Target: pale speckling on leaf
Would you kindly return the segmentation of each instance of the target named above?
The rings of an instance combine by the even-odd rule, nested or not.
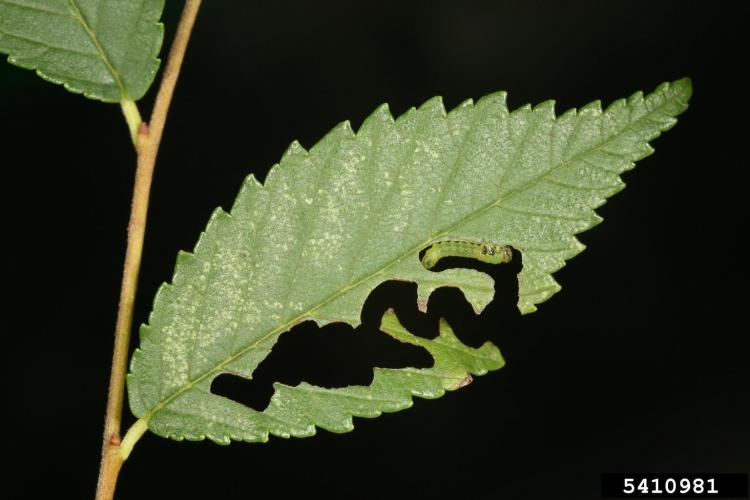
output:
[[[244,183],[230,213],[217,208],[193,253],[179,253],[173,281],[159,288],[148,323],[141,328],[140,345],[132,359],[128,381],[130,408],[156,434],[178,439],[266,441],[269,436],[309,436],[319,427],[340,433],[352,429],[352,416],[371,417],[409,407],[412,396],[435,397],[466,384],[472,376],[503,366],[501,354],[489,343],[476,350],[461,344],[444,321],[434,340],[412,336],[387,312],[381,330],[397,340],[423,346],[436,360],[432,369],[376,369],[371,385],[329,389],[303,383],[295,387],[277,384],[270,405],[261,412],[210,392],[211,382],[223,372],[249,378],[283,333],[302,322],[359,324],[362,305],[371,291],[386,279],[416,282],[419,307],[426,307],[428,297],[437,287],[456,286],[478,313],[493,299],[493,280],[485,274],[471,269],[428,270],[420,261],[418,253],[437,241],[490,242],[513,247],[522,259],[517,307],[526,314],[561,289],[551,275],[585,247],[574,236],[602,221],[593,210],[625,186],[619,176],[652,151],[648,143],[676,123],[675,117],[685,110],[692,90],[688,79],[663,84],[645,98],[641,92],[615,102],[603,112],[598,101],[555,117],[552,101],[508,111],[503,92],[463,103],[447,114],[438,97],[394,120],[385,105],[377,109],[355,134],[347,122],[340,124],[308,151],[294,142],[261,184],[251,174]]]

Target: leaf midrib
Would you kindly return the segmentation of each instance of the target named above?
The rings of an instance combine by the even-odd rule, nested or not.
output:
[[[95,32],[90,26],[82,14],[75,0],[69,0],[69,3],[74,19],[78,21],[88,36],[95,48],[98,54],[100,59],[105,65],[112,76],[117,87],[120,92],[122,100],[129,99],[123,83],[120,77],[119,72],[115,69],[106,52],[100,43]]]
[[[434,235],[392,260],[376,271],[333,294],[301,314],[260,337],[245,348],[234,354],[204,373],[190,381],[174,393],[160,402],[138,420],[147,421],[172,401],[208,377],[218,372],[225,366],[254,348],[272,336],[283,333],[298,323],[307,319],[314,319],[310,316],[317,310],[362,284],[382,274],[391,267],[401,262],[408,257],[418,252],[427,245],[491,209],[501,205],[534,184],[567,165],[594,151],[598,150],[630,129],[637,123],[644,121],[672,100],[666,97],[663,102],[626,126],[616,134],[610,136],[596,145],[549,169],[543,174],[508,192],[504,196],[473,212],[449,227]],[[643,104],[648,105],[644,95]],[[510,114],[523,110],[519,109]]]

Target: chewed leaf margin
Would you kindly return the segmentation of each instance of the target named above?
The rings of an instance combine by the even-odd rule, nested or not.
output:
[[[208,438],[219,444],[228,444],[232,441],[267,442],[270,433],[283,438],[313,436],[317,427],[336,433],[350,432],[353,428],[353,417],[375,418],[383,413],[399,411],[411,407],[413,397],[433,399],[443,396],[447,392],[464,387],[473,381],[472,376],[480,376],[503,367],[505,362],[498,348],[488,341],[478,348],[471,348],[460,342],[445,319],[439,321],[439,335],[432,340],[413,335],[404,328],[393,311],[389,310],[383,315],[380,330],[400,342],[422,347],[435,359],[431,368],[375,368],[371,385],[339,388],[323,388],[303,382],[296,386],[274,383],[275,391],[267,408],[262,412],[256,413],[256,420],[267,425],[268,431],[260,429],[254,434],[244,430],[254,423],[246,418],[248,408],[227,398],[218,398],[213,411],[224,417],[213,421],[207,429],[189,429],[192,418],[180,419],[180,410],[188,414],[196,410],[191,406],[200,402],[188,400],[172,411],[155,415],[149,422],[149,429],[161,436],[181,440],[200,440]],[[235,425],[243,428],[243,432],[236,432]]]

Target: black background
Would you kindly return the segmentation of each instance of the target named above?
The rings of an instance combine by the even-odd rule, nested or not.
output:
[[[433,335],[436,317],[446,316],[466,343],[496,342],[508,366],[436,401],[416,400],[413,409],[372,420],[356,419],[353,433],[250,444],[177,443],[148,434],[139,442],[120,476],[118,498],[239,498],[310,496],[329,498],[411,498],[457,494],[462,498],[551,499],[598,499],[601,471],[750,471],[749,345],[745,311],[746,221],[747,117],[746,2],[610,2],[434,1],[281,2],[205,1],[176,93],[157,167],[135,321],[145,321],[157,285],[170,279],[177,250],[191,249],[215,206],[230,207],[243,178],[252,171],[261,179],[294,138],[308,148],[338,122],[349,118],[355,128],[383,101],[397,115],[435,95],[442,95],[447,108],[497,90],[508,90],[510,107],[556,98],[558,112],[602,98],[603,103],[688,75],[694,79],[692,104],[676,127],[654,142],[656,152],[623,177],[629,186],[598,211],[606,221],[580,237],[589,248],[555,275],[564,289],[530,316],[520,317],[514,306],[519,258],[510,267],[486,268],[496,279],[497,299],[480,317],[473,317],[459,292],[442,290],[432,299],[427,317],[417,315],[412,285],[384,285],[367,302],[361,329],[332,326],[321,331],[307,324],[286,335],[250,383],[220,377],[213,389],[262,409],[274,380],[335,385],[369,382],[372,367],[423,364],[430,358],[375,333],[383,308],[394,304],[407,323],[424,335]],[[2,63],[0,67],[0,117],[3,237],[2,369],[3,429],[3,488],[17,498],[91,498],[94,489],[135,156],[117,107],[76,97],[28,72]],[[181,6],[174,1],[165,13],[167,47]],[[145,115],[155,94],[153,88],[139,106]]]

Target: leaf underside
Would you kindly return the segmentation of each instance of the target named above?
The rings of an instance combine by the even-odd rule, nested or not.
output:
[[[158,56],[163,36],[163,26],[158,22],[163,9],[164,0],[0,0],[0,52],[8,54],[8,62],[29,69],[35,69],[40,76],[52,82],[62,84],[70,91],[107,102],[141,99],[152,83],[159,66]]]
[[[210,392],[211,382],[223,372],[249,378],[282,334],[300,322],[359,324],[362,305],[371,291],[385,280],[416,281],[419,309],[424,310],[431,292],[442,286],[458,287],[478,313],[493,299],[494,285],[490,276],[471,269],[425,270],[418,253],[435,241],[455,240],[509,244],[522,254],[518,306],[526,314],[561,288],[551,276],[584,247],[574,236],[601,221],[593,210],[624,186],[619,175],[653,151],[647,143],[674,125],[692,93],[688,79],[662,85],[645,98],[641,93],[613,103],[603,112],[598,101],[555,118],[552,101],[508,111],[504,92],[490,95],[475,103],[468,100],[447,114],[438,97],[394,120],[385,105],[377,109],[355,134],[345,121],[307,152],[295,141],[262,185],[249,175],[229,214],[217,208],[193,253],[179,253],[172,284],[165,284],[158,290],[148,325],[141,326],[141,343],[132,358],[128,384],[131,409],[156,434],[178,439],[265,441],[270,433],[282,437],[311,435],[316,426],[338,432],[350,430],[352,416],[370,417],[410,406],[411,396],[436,397],[471,380],[468,376],[503,366],[499,352],[489,344],[476,351],[462,345],[442,322],[439,337],[431,341],[409,335],[391,313],[384,316],[382,330],[400,341],[423,346],[436,358],[433,369],[376,369],[372,385],[330,389],[303,384],[293,387],[277,383],[269,408],[260,412]]]

